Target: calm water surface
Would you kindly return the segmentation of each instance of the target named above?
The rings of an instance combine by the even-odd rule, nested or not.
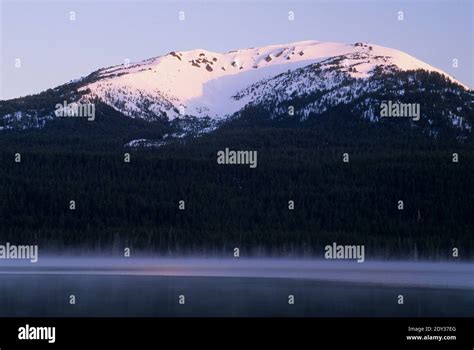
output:
[[[332,261],[273,259],[177,259],[55,258],[43,258],[35,265],[24,261],[0,261],[0,316],[222,316],[361,316],[365,317],[378,316],[440,317],[447,316],[474,317],[474,264],[462,263],[368,262],[363,263]],[[76,296],[76,305],[69,304],[69,295]],[[185,295],[185,305],[178,304],[179,295]],[[404,295],[404,305],[397,304],[398,295]],[[288,295],[294,295],[294,305],[288,303]]]

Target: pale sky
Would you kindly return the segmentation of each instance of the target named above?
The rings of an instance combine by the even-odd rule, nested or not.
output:
[[[474,84],[473,62],[474,46],[473,0],[433,1],[429,0],[383,1],[265,1],[261,0],[245,1],[114,1],[110,0],[94,1],[47,1],[43,0],[27,1],[0,0],[1,6],[0,69],[0,99],[7,99],[40,92],[88,74],[97,69],[123,63],[127,58],[134,62],[175,51],[199,48],[221,52],[237,49],[308,40],[329,41],[351,43],[362,41],[402,50],[446,72],[472,88]],[[185,21],[179,21],[178,11],[184,11]],[[288,11],[294,11],[294,21],[288,21]],[[404,11],[404,21],[398,21],[398,11]],[[452,68],[453,58],[458,58],[459,68]],[[16,58],[21,59],[21,68],[14,67]],[[70,11],[75,11],[75,21],[70,21]]]

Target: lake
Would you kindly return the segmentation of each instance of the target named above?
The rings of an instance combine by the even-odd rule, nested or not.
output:
[[[99,316],[149,317],[174,316],[235,316],[270,317],[274,316],[351,317],[474,317],[474,263],[388,262],[365,262],[288,259],[145,258],[43,257],[35,265],[25,261],[11,260],[0,261],[0,317],[21,316],[40,317]],[[398,295],[403,295],[404,303],[399,305]],[[75,304],[70,304],[70,295],[75,297]],[[289,295],[294,297],[294,304],[289,304]],[[184,295],[184,304],[178,302]]]

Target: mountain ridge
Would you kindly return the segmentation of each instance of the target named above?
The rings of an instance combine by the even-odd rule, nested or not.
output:
[[[161,102],[148,106],[146,110],[156,115],[165,114],[167,118],[171,119],[184,115],[222,119],[239,111],[250,101],[246,99],[235,100],[231,98],[235,93],[260,81],[293,70],[326,60],[332,57],[351,56],[344,63],[344,68],[354,64],[358,67],[346,72],[353,78],[368,78],[377,65],[388,66],[393,65],[402,70],[424,69],[444,75],[453,82],[467,88],[448,74],[401,51],[387,48],[378,45],[361,43],[346,44],[312,41],[305,41],[281,45],[272,45],[263,47],[230,51],[224,54],[198,49],[180,52],[173,52],[134,64],[115,66],[98,71],[98,81],[83,87],[82,90],[91,89],[91,97],[98,97],[125,114],[133,117],[137,113],[143,112],[143,107],[135,105],[137,98],[133,96],[127,100],[128,105],[122,108],[117,105],[127,97],[119,95],[143,94],[146,99]]]

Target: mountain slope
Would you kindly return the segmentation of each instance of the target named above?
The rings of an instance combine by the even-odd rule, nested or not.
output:
[[[166,55],[129,66],[117,66],[98,71],[98,81],[86,85],[81,90],[90,90],[89,97],[97,97],[118,109],[125,114],[134,117],[144,114],[151,116],[165,115],[169,118],[173,118],[183,115],[221,119],[238,111],[254,100],[245,97],[238,99],[233,98],[235,93],[265,79],[335,57],[340,57],[342,61],[339,70],[354,78],[369,78],[376,66],[395,67],[401,70],[413,70],[422,69],[444,74],[439,70],[400,51],[373,45],[358,43],[354,44],[324,43],[313,41],[306,41],[283,45],[278,45],[234,51],[223,54],[198,49],[184,52],[172,52]],[[326,80],[325,84],[331,84],[332,80]]]

